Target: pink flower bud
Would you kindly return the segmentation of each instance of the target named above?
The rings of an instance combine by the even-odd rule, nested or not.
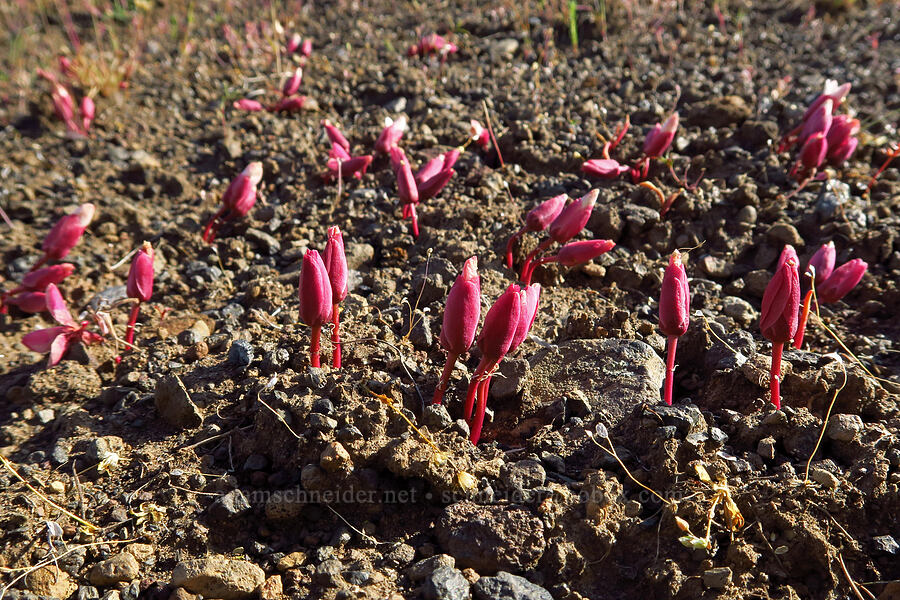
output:
[[[402,162],[407,161],[405,153],[402,148],[398,146],[394,146],[389,149],[389,155],[391,163],[392,169],[396,175],[399,172]]]
[[[542,231],[548,227],[558,217],[565,207],[568,196],[565,194],[560,194],[544,201],[527,213],[525,220],[526,222],[525,230],[536,232]]]
[[[420,184],[436,175],[444,169],[445,156],[442,154],[430,160],[415,173],[415,180],[417,184]]]
[[[418,186],[418,193],[419,201],[425,201],[435,197],[440,193],[455,173],[454,169],[446,169],[441,171]]]
[[[860,131],[860,121],[847,115],[836,115],[833,119],[826,136],[829,148],[836,147],[840,145],[850,138],[854,137]]]
[[[834,103],[830,98],[826,98],[810,115],[804,122],[799,139],[806,140],[811,136],[819,133],[824,134],[828,133],[833,120],[832,113]]]
[[[455,165],[460,155],[460,151],[457,147],[444,153],[444,160],[443,169],[449,169]]]
[[[509,350],[518,327],[521,310],[521,299],[519,285],[510,285],[508,289],[500,296],[487,313],[478,340],[478,346],[483,355],[482,362],[489,364],[494,364],[503,358]]]
[[[266,109],[270,112],[292,113],[299,112],[304,108],[308,99],[306,96],[293,96],[291,97],[283,98]]]
[[[327,120],[323,120],[322,124],[332,144],[338,145],[348,152],[350,151],[350,146],[349,142],[343,134],[333,125]]]
[[[835,80],[827,80],[822,94],[816,98],[806,111],[801,119],[804,122],[809,119],[814,112],[827,100],[831,100],[834,108],[838,107],[842,102],[851,89],[851,83],[845,83],[839,86]]]
[[[67,57],[62,55],[58,57],[58,63],[60,72],[65,75],[70,75],[72,68],[72,64],[71,60]]]
[[[851,157],[858,145],[859,141],[856,137],[852,137],[844,140],[841,144],[833,147],[829,145],[828,151],[826,157],[828,163],[836,167],[840,166],[844,163]]]
[[[585,162],[582,166],[582,171],[586,174],[591,175],[605,179],[613,179],[629,171],[629,167],[621,164],[617,161],[613,159],[593,159]]]
[[[449,353],[460,355],[468,351],[473,343],[480,316],[481,304],[480,306],[481,295],[480,278],[477,271],[477,257],[473,256],[465,262],[461,273],[452,286],[447,298],[440,337],[440,343]]]
[[[599,190],[591,190],[582,197],[566,206],[551,224],[549,230],[549,235],[557,242],[563,244],[567,242],[579,233],[586,225],[591,215],[592,210],[599,194]]]
[[[302,79],[302,68],[297,67],[293,74],[286,80],[283,86],[282,91],[283,96],[288,97],[298,92]]]
[[[142,302],[146,302],[150,300],[153,292],[154,276],[154,251],[150,243],[145,241],[140,249],[132,261],[127,280],[126,292],[128,297],[137,299]]]
[[[472,119],[470,122],[469,134],[471,139],[486,152],[490,146],[490,138],[489,131],[482,126],[479,121]]]
[[[340,303],[348,295],[348,267],[346,259],[343,238],[339,227],[333,226],[328,229],[328,238],[324,254],[324,263],[328,274],[332,292],[332,299],[335,304]]]
[[[43,292],[28,291],[7,298],[6,303],[17,307],[24,312],[33,314],[43,312],[47,310],[46,301],[46,294]]]
[[[74,212],[61,218],[48,233],[43,242],[42,249],[47,258],[57,260],[65,257],[78,242],[92,219],[95,211],[94,205],[90,203],[84,203]]]
[[[797,263],[793,258],[789,258],[778,269],[766,288],[762,301],[760,327],[763,336],[775,344],[786,344],[793,338],[797,331],[799,317],[800,297],[799,276],[797,268]]]
[[[54,103],[54,107],[59,118],[67,123],[73,122],[74,114],[74,101],[66,88],[60,84],[56,83],[53,87],[51,94]]]
[[[648,157],[654,158],[662,156],[670,146],[673,140],[679,124],[679,117],[677,112],[666,119],[666,121],[662,124],[657,123],[647,134],[643,147],[643,153]]]
[[[689,326],[690,300],[688,282],[685,269],[681,259],[680,253],[676,250],[671,256],[663,279],[659,303],[659,328],[667,336],[680,336],[684,334]]]
[[[537,312],[540,298],[541,288],[539,284],[535,283],[530,285],[525,288],[520,290],[520,312],[519,319],[514,336],[509,348],[508,352],[512,352],[516,350],[525,339],[532,328]]]
[[[234,109],[250,112],[256,112],[265,110],[265,107],[259,102],[252,99],[244,98],[234,102],[233,105]]]
[[[806,170],[811,170],[816,169],[821,166],[827,153],[828,147],[825,135],[820,132],[814,134],[808,138],[801,148],[798,161]]]
[[[35,352],[42,353],[46,353],[50,352],[53,345],[57,338],[64,337],[70,328],[63,326],[55,326],[48,328],[42,329],[31,332],[25,335],[22,340],[23,345]]]
[[[407,128],[407,119],[405,115],[401,115],[395,122],[388,117],[385,127],[375,142],[375,150],[378,152],[388,154],[391,148],[397,145]]]
[[[312,49],[312,43],[310,39],[307,39],[302,42],[300,49],[300,53],[302,57],[307,58],[311,57]]]
[[[814,271],[814,281],[817,286],[821,285],[832,273],[835,267],[836,255],[836,251],[833,242],[830,242],[821,246],[811,258],[808,264],[807,274]]]
[[[298,291],[299,295],[299,315],[302,322],[311,327],[320,327],[331,320],[333,305],[332,286],[324,263],[317,250],[308,250],[304,256],[301,268]]]
[[[223,206],[231,213],[228,218],[242,217],[249,213],[255,203],[257,196],[257,184],[261,181],[263,173],[262,162],[251,162],[229,185],[222,197]]]
[[[818,300],[822,303],[832,303],[837,302],[849,293],[861,280],[867,269],[867,263],[860,259],[854,259],[842,265],[833,271],[831,274],[816,291]]]
[[[781,267],[787,260],[792,259],[798,266],[800,262],[796,251],[792,245],[786,244],[783,249],[776,264],[776,270],[781,268]]]
[[[86,133],[89,129],[91,124],[95,117],[96,108],[93,99],[89,96],[84,96],[82,99],[80,109],[82,120],[82,127]]]
[[[409,164],[406,160],[402,160],[397,175],[398,195],[402,204],[417,204],[419,201],[418,190]]]
[[[74,265],[67,263],[63,263],[38,269],[27,273],[23,278],[21,287],[26,290],[30,291],[43,292],[49,284],[57,284],[73,273],[75,269]]]
[[[352,176],[359,179],[363,176],[374,158],[370,155],[362,155],[364,156],[354,157],[340,161],[340,173],[342,177],[348,177]],[[330,158],[327,164],[328,168],[335,177],[338,171],[338,158]]]
[[[285,53],[289,55],[294,53],[301,45],[302,39],[299,33],[293,33],[286,43]]]
[[[562,265],[570,267],[587,262],[609,251],[615,247],[615,243],[610,240],[586,240],[566,243],[559,251],[556,256],[556,262]]]

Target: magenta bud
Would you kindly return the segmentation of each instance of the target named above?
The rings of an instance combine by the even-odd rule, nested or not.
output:
[[[389,153],[391,148],[397,145],[407,128],[407,119],[405,115],[401,115],[395,122],[389,118],[386,121],[386,125],[377,139],[375,143],[375,151],[386,154]]]
[[[526,230],[536,232],[543,231],[558,217],[565,207],[568,196],[565,194],[560,194],[544,201],[526,214]]]
[[[798,266],[800,263],[799,258],[796,251],[792,245],[786,244],[783,249],[776,264],[776,270],[781,268],[781,267],[787,260],[792,259]]]
[[[390,158],[392,169],[395,174],[399,172],[402,162],[407,161],[405,153],[402,148],[398,146],[394,146],[390,148],[388,153]]]
[[[267,110],[271,112],[276,112],[291,113],[300,112],[304,107],[308,99],[306,96],[292,96],[283,98],[273,105],[269,106]]]
[[[799,162],[805,169],[810,170],[817,169],[823,163],[828,150],[828,146],[825,135],[820,132],[814,134],[808,138],[801,148],[799,156]]]
[[[350,146],[349,142],[343,134],[333,125],[327,120],[323,120],[322,124],[331,142],[342,147],[348,152],[350,151]]]
[[[592,210],[599,194],[599,190],[591,190],[582,197],[566,206],[551,224],[549,230],[549,235],[557,242],[563,244],[567,242],[579,233],[586,225],[591,215]]]
[[[419,201],[425,201],[435,197],[440,193],[455,173],[454,169],[446,169],[441,171],[418,186],[418,193]]]
[[[662,156],[670,146],[673,140],[679,124],[679,116],[677,112],[667,118],[665,122],[661,124],[657,123],[647,134],[643,147],[643,153],[648,157],[654,158]]]
[[[860,129],[860,121],[847,115],[836,115],[833,119],[830,127],[827,132],[826,139],[830,148],[839,146],[857,134]]]
[[[301,46],[302,38],[298,33],[294,33],[288,40],[286,44],[285,50],[286,54],[292,54]]]
[[[257,186],[263,175],[262,162],[251,162],[229,185],[222,197],[222,203],[231,213],[229,218],[243,217],[251,210],[255,203],[257,195]]]
[[[63,263],[38,269],[27,273],[23,278],[21,286],[24,289],[30,291],[43,292],[49,284],[58,284],[74,272],[75,266],[68,263]]]
[[[664,275],[659,302],[659,328],[667,336],[674,336],[678,337],[684,334],[689,326],[690,300],[688,282],[685,269],[681,258],[681,254],[676,250],[670,257],[669,263]]]
[[[565,266],[570,267],[587,262],[611,250],[615,247],[615,243],[610,240],[587,240],[566,243],[557,253],[555,262]]]
[[[374,158],[370,155],[364,155],[355,157],[340,161],[340,173],[342,177],[348,177],[352,176],[360,179],[364,174]],[[330,171],[336,175],[338,170],[338,159],[332,157],[327,164]]]
[[[804,122],[800,135],[800,140],[806,140],[811,136],[817,134],[827,134],[831,127],[833,119],[832,114],[833,106],[833,102],[830,98],[826,98],[810,115]]]
[[[520,310],[519,319],[514,336],[509,348],[508,352],[512,352],[516,350],[525,339],[532,328],[537,313],[541,291],[541,286],[536,283],[527,286],[520,290]]]
[[[811,258],[808,264],[807,275],[814,272],[814,281],[817,286],[821,285],[832,273],[835,267],[836,255],[836,251],[833,242],[829,242],[821,246]]]
[[[301,321],[309,327],[320,327],[331,320],[333,305],[332,286],[324,263],[317,250],[308,250],[304,256],[301,268],[298,290],[300,307],[299,314]]]
[[[233,102],[233,107],[238,110],[253,112],[262,111],[266,108],[259,102],[252,99],[244,98]]]
[[[460,355],[468,351],[474,340],[480,316],[481,304],[481,293],[480,278],[477,271],[477,257],[473,256],[467,259],[460,274],[452,286],[447,298],[440,337],[440,343],[449,353]]]
[[[457,147],[444,153],[444,160],[443,169],[449,169],[455,165],[460,155],[460,151]]]
[[[6,303],[17,307],[24,312],[33,314],[43,312],[47,310],[46,301],[46,294],[43,292],[29,291],[17,294],[6,299]]]
[[[417,204],[419,201],[418,190],[410,167],[408,161],[402,159],[397,174],[398,195],[402,204]]]
[[[300,54],[305,58],[310,58],[312,51],[312,43],[310,39],[305,39],[302,43],[300,47]]]
[[[617,161],[613,159],[593,159],[585,162],[582,166],[582,171],[586,174],[591,175],[605,179],[613,179],[629,171],[629,167],[621,164]]]
[[[844,140],[841,144],[833,147],[829,145],[828,151],[826,157],[828,163],[836,167],[841,165],[847,161],[852,155],[857,147],[859,142],[858,138],[852,137]]]
[[[95,117],[96,109],[93,99],[89,96],[84,96],[82,99],[80,109],[82,120],[82,127],[86,133],[89,129],[91,124]]]
[[[845,83],[839,86],[835,80],[827,80],[822,94],[816,98],[806,111],[801,119],[803,122],[807,121],[818,108],[827,100],[831,100],[834,108],[838,107],[842,102],[851,89],[851,83]]]
[[[472,119],[470,122],[470,127],[469,131],[470,137],[474,143],[486,151],[490,148],[490,138],[489,131],[481,125],[479,121]]]
[[[78,242],[92,219],[95,212],[95,206],[90,203],[84,203],[74,212],[61,218],[50,231],[45,238],[42,245],[42,250],[48,258],[58,260],[65,257]]]
[[[137,299],[142,302],[148,302],[152,295],[154,280],[154,251],[150,243],[145,241],[140,249],[132,261],[127,280],[126,292],[128,297]]]
[[[775,344],[786,344],[793,338],[797,331],[799,318],[800,296],[799,276],[796,260],[791,256],[780,266],[766,288],[762,301],[760,321],[760,328],[763,336]]]
[[[867,269],[867,263],[860,259],[855,259],[846,263],[835,269],[827,279],[816,290],[818,300],[822,303],[832,303],[837,302],[849,293],[861,280]]]
[[[328,237],[324,255],[324,263],[328,274],[332,292],[332,301],[336,304],[345,299],[348,293],[348,268],[342,234],[338,226],[331,226],[328,231]]]
[[[510,285],[508,289],[496,300],[486,315],[478,341],[478,346],[483,356],[482,361],[488,364],[493,364],[501,360],[509,350],[518,327],[521,309],[520,287],[516,285]]]
[[[60,72],[65,75],[69,75],[72,70],[72,64],[71,60],[67,57],[62,55],[58,57],[58,63]]]
[[[436,175],[444,169],[445,156],[442,154],[430,160],[415,173],[415,180],[417,184],[420,184]]]
[[[285,81],[282,90],[282,95],[286,97],[291,96],[298,92],[302,79],[302,68],[297,67],[293,74]]]

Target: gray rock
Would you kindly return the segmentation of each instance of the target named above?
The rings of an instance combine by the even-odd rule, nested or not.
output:
[[[212,598],[218,598],[224,600],[239,600],[253,596],[265,581],[265,573],[261,568],[251,562],[227,558],[223,556],[211,556],[206,558],[183,561],[176,565],[170,582],[172,587],[182,587],[190,592]]]
[[[355,270],[368,263],[374,258],[374,247],[369,244],[363,243],[355,243],[349,242],[345,244],[345,253],[348,265],[348,269]]]
[[[334,558],[330,558],[321,562],[316,568],[313,579],[316,583],[326,587],[341,587],[342,580],[341,573],[343,566],[340,560]]]
[[[95,600],[100,598],[99,593],[96,587],[92,586],[80,585],[78,589],[76,597],[77,600]]]
[[[190,397],[183,383],[177,375],[170,375],[159,380],[156,386],[154,398],[156,409],[166,422],[176,427],[183,428],[193,428],[201,425],[203,419],[200,410]]]
[[[884,535],[882,536],[876,536],[872,538],[875,545],[875,549],[879,552],[885,553],[893,555],[900,553],[900,545],[891,535]]]
[[[755,320],[758,315],[750,303],[740,298],[733,296],[729,296],[722,299],[723,311],[727,316],[732,318],[740,324],[746,326],[750,324]]]
[[[251,507],[248,499],[239,489],[235,489],[217,498],[209,507],[208,512],[210,519],[217,522],[223,522],[246,513]]]
[[[664,427],[667,426],[675,427],[676,431],[682,436],[686,436],[692,433],[702,432],[707,429],[707,425],[703,416],[699,409],[693,405],[684,405],[677,404],[670,406],[666,406],[662,405],[654,407],[654,412],[662,418]]]
[[[492,572],[505,569],[523,571],[536,565],[546,547],[543,522],[529,511],[521,508],[504,506],[481,506],[465,500],[447,507],[437,525],[437,537],[446,552],[455,557],[458,565],[465,568],[469,567],[481,572]]]
[[[725,259],[708,255],[700,257],[699,264],[701,271],[713,278],[726,278],[731,276],[733,269],[733,264]]]
[[[261,368],[266,374],[270,374],[282,371],[285,366],[290,360],[290,354],[287,349],[280,348],[268,353],[267,353],[262,362]]]
[[[835,441],[848,442],[853,440],[865,427],[860,415],[846,414],[835,414],[830,417],[826,431],[828,438]]]
[[[767,237],[771,240],[781,245],[788,244],[798,247],[802,246],[804,242],[798,231],[794,225],[786,223],[775,223],[767,230]]]
[[[770,461],[774,459],[775,455],[775,439],[771,437],[767,437],[760,440],[757,447],[757,454],[764,460]]]
[[[421,420],[422,424],[426,426],[433,431],[445,429],[450,426],[453,422],[446,407],[442,405],[428,405],[423,412]]]
[[[270,255],[277,254],[281,249],[281,244],[275,237],[265,232],[252,228],[248,228],[244,234],[246,239],[257,246],[266,253]]]
[[[514,463],[504,465],[501,470],[500,475],[501,480],[508,489],[531,489],[543,485],[546,480],[546,471],[540,463],[534,460],[525,459]]]
[[[338,423],[335,419],[318,413],[311,413],[309,416],[309,422],[311,427],[315,430],[324,432],[333,430],[337,427]]]
[[[504,38],[492,43],[490,49],[490,54],[494,60],[503,60],[511,58],[519,48],[519,41],[513,38]]]
[[[269,463],[268,459],[262,454],[251,454],[246,459],[243,466],[243,470],[248,471],[256,471],[265,470]]]
[[[552,600],[552,596],[548,590],[530,582],[524,578],[502,571],[493,577],[481,577],[473,586],[475,600]]]
[[[581,390],[591,405],[590,417],[600,417],[609,426],[614,426],[642,402],[656,405],[665,375],[664,363],[648,344],[635,340],[611,339],[571,340],[540,351],[530,360],[531,368],[524,385],[522,411],[524,415],[539,414],[575,389]]]
[[[50,458],[53,463],[57,465],[62,465],[68,462],[69,458],[68,452],[65,446],[61,443],[57,442],[53,447],[51,451]]]
[[[439,567],[426,577],[422,589],[422,593],[425,600],[467,600],[471,598],[470,589],[470,584],[459,570],[451,566],[444,565]]]
[[[254,360],[254,348],[249,342],[242,340],[235,340],[231,345],[228,355],[228,364],[237,367],[246,367]]]
[[[702,577],[704,585],[708,588],[717,589],[721,589],[730,585],[732,581],[732,569],[729,567],[718,567],[705,570]]]
[[[95,565],[90,572],[88,578],[92,585],[102,587],[109,586],[121,582],[129,582],[139,576],[140,572],[140,565],[136,559],[132,554],[125,552],[121,552]]]
[[[452,556],[445,554],[438,554],[419,561],[415,563],[406,570],[406,574],[410,580],[416,583],[423,580],[435,570],[440,567],[455,567],[455,560]]]
[[[493,398],[501,399],[505,399],[513,397],[523,389],[530,366],[527,360],[523,358],[515,358],[502,361],[498,374],[491,379],[490,394]]]
[[[124,441],[119,436],[103,436],[90,441],[86,450],[86,456],[90,463],[97,464],[108,457],[112,454],[121,454],[125,447]]]
[[[55,413],[53,409],[48,408],[38,411],[37,416],[38,419],[41,424],[47,424],[52,422],[55,418]]]

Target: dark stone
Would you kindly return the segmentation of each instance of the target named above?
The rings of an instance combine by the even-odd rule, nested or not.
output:
[[[528,581],[527,579],[502,571],[493,577],[481,577],[473,586],[475,600],[553,600],[552,596],[549,591]]]
[[[458,569],[448,566],[440,566],[427,576],[422,587],[422,593],[425,600],[466,600],[470,598],[470,584]]]
[[[243,514],[250,510],[250,503],[244,494],[240,490],[235,489],[220,497],[209,507],[208,511],[210,519],[214,521],[223,521]]]
[[[235,340],[231,345],[228,355],[228,364],[237,367],[246,367],[253,361],[254,355],[254,348],[249,342],[242,340]]]

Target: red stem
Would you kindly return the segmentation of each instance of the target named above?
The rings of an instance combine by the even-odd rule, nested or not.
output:
[[[412,222],[412,230],[414,238],[416,238],[419,236],[419,232],[417,216],[416,210],[414,204],[410,204],[410,215]]]
[[[672,335],[668,337],[668,345],[667,362],[665,388],[665,401],[667,405],[671,406],[673,401],[673,382],[675,366],[675,358],[678,339],[678,336]]]
[[[339,329],[340,317],[339,304],[335,303],[333,306],[333,323],[332,336],[331,338],[333,350],[332,359],[332,364],[334,368],[341,368],[342,356]]]
[[[480,382],[480,377],[485,371],[488,364],[486,358],[482,358],[477,368],[471,377],[464,406],[463,417],[467,423],[471,424],[477,389]]]
[[[772,361],[770,373],[770,399],[777,409],[781,408],[780,388],[781,372],[781,364],[783,347],[783,343],[773,343],[772,352]]]
[[[804,298],[803,305],[800,316],[797,331],[794,342],[794,348],[801,349],[803,342],[805,329],[810,311],[813,292],[811,288],[806,294]]]
[[[448,382],[456,361],[458,359],[459,355],[455,353],[449,352],[442,373],[438,386],[436,387],[432,403],[435,404],[441,404],[443,396],[446,390]]]
[[[125,351],[130,350],[133,344],[135,329],[135,325],[139,316],[140,310],[140,302],[136,302],[132,307],[128,323],[126,329],[126,333],[125,340],[127,344]]]
[[[320,343],[321,325],[316,325],[311,328],[310,354],[311,366],[316,368],[320,368]]]
[[[218,219],[226,212],[226,207],[222,206],[209,221],[206,226],[203,233],[202,238],[205,242],[210,243],[214,240],[217,227],[216,226]]]
[[[522,267],[521,277],[522,281],[526,280],[526,276],[530,281],[530,270],[532,262],[537,255],[547,249],[553,242],[553,238],[548,238],[540,243],[532,252],[528,254]]]
[[[511,236],[507,244],[506,249],[506,260],[507,268],[513,269],[513,258],[512,254],[514,245],[517,240],[524,234],[526,228],[523,226],[518,232]]]
[[[475,446],[478,442],[482,431],[485,414],[489,387],[491,376],[489,375],[478,385],[477,406],[471,427],[470,442]]]
[[[534,271],[538,266],[552,262],[558,261],[558,255],[551,255],[543,257],[538,260],[533,262],[530,266],[528,272],[523,279],[523,283],[526,285],[530,285],[531,281]]]

